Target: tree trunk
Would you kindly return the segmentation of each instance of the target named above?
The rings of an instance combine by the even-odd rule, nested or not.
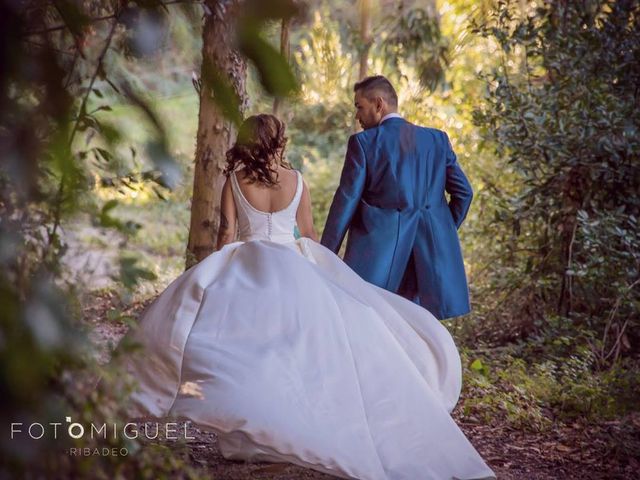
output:
[[[360,35],[361,49],[359,53],[359,67],[358,82],[367,76],[368,70],[369,53],[373,42],[371,35],[371,0],[361,0],[360,5]],[[361,128],[354,116],[352,126],[353,132],[359,132]]]
[[[289,37],[290,32],[291,18],[286,18],[282,20],[280,44],[280,51],[283,57],[289,62],[290,56],[290,42]],[[274,116],[278,116],[281,110],[283,99],[277,96],[274,101],[273,112]]]
[[[213,253],[218,230],[221,193],[225,178],[222,174],[226,159],[225,154],[235,140],[236,129],[232,122],[226,118],[214,99],[214,92],[212,86],[203,73],[200,91],[200,103],[194,175],[194,180],[189,237],[186,255],[186,267],[188,268]],[[235,21],[239,8],[240,0],[218,1],[208,0],[206,4],[207,10],[203,32],[203,71],[208,64],[223,77],[236,92],[241,103],[241,110],[246,104],[246,62],[233,47]]]
[[[362,45],[362,49],[360,53],[359,70],[359,80],[361,80],[367,76],[369,53],[372,44],[371,29],[371,0],[361,0],[361,8],[360,17],[361,23],[360,34],[360,38]]]

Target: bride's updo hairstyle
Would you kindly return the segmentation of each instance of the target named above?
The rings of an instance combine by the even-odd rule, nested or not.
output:
[[[227,176],[231,175],[241,164],[245,169],[249,183],[258,182],[269,187],[277,185],[278,181],[278,176],[276,168],[278,163],[287,168],[292,168],[283,158],[284,151],[287,140],[285,136],[285,125],[276,117],[269,114],[258,114],[247,118],[240,127],[236,141],[233,147],[226,152],[226,166],[223,173]]]

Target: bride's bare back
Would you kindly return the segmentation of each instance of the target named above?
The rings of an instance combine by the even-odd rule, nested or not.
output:
[[[273,213],[284,209],[291,204],[296,192],[297,180],[297,176],[294,170],[288,169],[280,166],[277,168],[278,178],[278,184],[274,186],[267,186],[259,182],[255,182],[251,183],[244,169],[235,173],[237,177],[240,188],[246,200],[256,209],[263,212]]]
[[[244,170],[230,174],[236,176],[241,193],[249,204],[258,211],[273,213],[283,210],[290,205],[296,193],[297,181],[297,175],[295,171],[278,165],[277,169],[278,173],[278,183],[273,186],[266,186],[258,182],[251,183],[247,180]],[[232,192],[231,179],[228,178],[223,188],[221,201],[220,224],[218,233],[216,249],[218,250],[225,245],[234,241],[236,233],[237,217],[236,207]],[[318,242],[318,237],[314,229],[310,194],[305,181],[296,214],[296,222],[300,235]]]

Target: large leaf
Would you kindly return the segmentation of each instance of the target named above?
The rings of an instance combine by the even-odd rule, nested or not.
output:
[[[178,186],[182,176],[182,172],[177,162],[169,152],[165,144],[159,141],[147,143],[147,153],[157,169],[160,175],[155,180],[162,186],[172,190]]]
[[[253,62],[259,73],[261,82],[267,92],[272,95],[277,96],[287,96],[295,93],[298,89],[298,83],[292,72],[286,59],[270,44],[262,38],[256,25],[244,25],[239,29],[238,36],[239,46],[242,53]]]
[[[272,45],[262,37],[262,31],[266,23],[271,20],[287,20],[301,13],[301,9],[296,2],[289,0],[280,0],[268,2],[253,0],[245,3],[244,14],[239,18],[237,28],[237,39],[240,50],[255,66],[259,74],[261,83],[269,94],[279,97],[289,96],[297,92],[299,86],[286,58]]]
[[[237,125],[239,125],[242,121],[241,100],[237,93],[228,80],[210,60],[204,59],[202,69],[202,81],[209,91],[213,92],[213,99],[221,110],[224,116]]]

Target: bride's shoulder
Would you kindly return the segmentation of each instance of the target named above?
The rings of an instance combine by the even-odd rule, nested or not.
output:
[[[291,167],[287,169],[294,178],[301,177],[303,176],[302,171],[296,168],[292,167]]]
[[[297,180],[297,178],[302,177],[302,173],[299,170],[292,167],[281,167],[280,174],[284,173],[290,180]]]
[[[251,170],[245,167],[237,170],[231,174],[235,176],[238,184],[246,188],[251,188],[256,185],[259,186],[255,181],[255,177],[252,173]]]
[[[235,175],[238,180],[242,181],[246,179],[249,175],[247,168],[240,168],[231,173],[231,175]]]

